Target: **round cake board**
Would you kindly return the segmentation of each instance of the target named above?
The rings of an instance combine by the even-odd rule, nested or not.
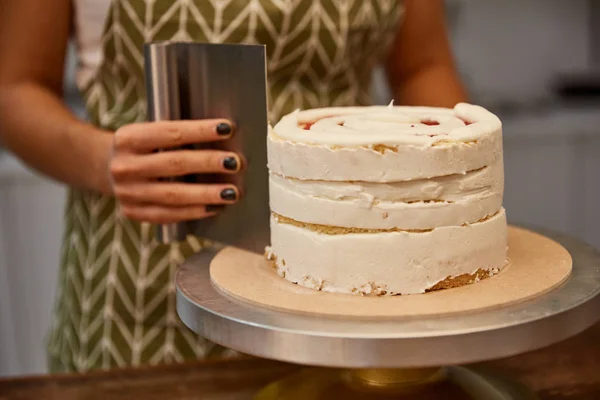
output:
[[[325,316],[369,318],[419,317],[453,313],[467,313],[505,306],[537,297],[559,286],[568,279],[572,268],[572,259],[567,250],[556,242],[542,235],[523,229],[510,226],[508,232],[508,251],[509,263],[500,273],[479,282],[459,287],[420,294],[396,296],[366,297],[356,295],[331,293],[305,288],[287,281],[277,274],[273,264],[262,255],[231,247],[225,248],[214,257],[210,265],[210,273],[213,284],[227,295],[250,304],[274,310]]]

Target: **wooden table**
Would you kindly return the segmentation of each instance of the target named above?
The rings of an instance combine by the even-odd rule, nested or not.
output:
[[[298,367],[265,360],[245,359],[244,360],[213,362],[198,362],[179,365],[148,367],[73,375],[42,376],[0,380],[0,400],[68,400],[75,399],[98,400],[103,399],[117,400],[132,399],[155,400],[224,400],[251,399],[253,394],[264,385],[296,370]],[[480,364],[511,376],[533,388],[542,400],[600,400],[600,323],[580,335],[545,349],[511,358]]]

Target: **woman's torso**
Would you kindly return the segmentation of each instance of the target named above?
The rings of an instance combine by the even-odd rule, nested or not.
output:
[[[146,120],[146,110],[142,47],[144,42],[168,40],[267,44],[270,119],[274,121],[294,109],[369,104],[372,70],[386,55],[397,31],[402,12],[402,2],[398,0],[179,0],[169,1],[113,0],[75,0],[75,21],[79,63],[76,80],[83,93],[91,122],[107,129],[116,129],[124,124]],[[182,325],[176,315],[172,275],[183,260],[204,246],[202,239],[190,237],[186,242],[162,245],[155,241],[152,226],[122,219],[118,214],[113,199],[94,193],[71,190],[66,211],[66,233],[64,243],[59,294],[49,348],[53,369],[73,370],[176,361],[222,353],[221,349],[196,336]]]

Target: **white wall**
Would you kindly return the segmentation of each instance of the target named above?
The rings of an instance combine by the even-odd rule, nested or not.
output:
[[[3,155],[0,162],[0,375],[45,373],[46,369],[45,347],[47,331],[50,324],[51,312],[58,275],[59,255],[60,244],[63,231],[63,210],[65,191],[63,187],[32,174],[13,158]]]
[[[16,339],[17,333],[12,327],[11,323],[14,319],[13,315],[15,311],[12,306],[8,269],[8,255],[6,249],[8,241],[5,237],[4,229],[0,229],[0,376],[16,372],[21,370],[21,362],[16,349]],[[0,228],[4,225],[0,224]]]
[[[509,221],[516,223],[525,223],[556,230],[576,236],[600,249],[600,156],[600,113],[597,109],[569,110],[557,109],[543,116],[517,116],[504,119],[505,192],[504,203]]]
[[[478,101],[493,104],[505,102],[516,102],[521,104],[533,101],[544,101],[551,97],[549,85],[557,72],[585,70],[590,58],[589,51],[590,42],[588,18],[589,0],[454,0],[450,9],[453,13],[452,26],[454,49],[462,75],[469,86],[471,93]]]

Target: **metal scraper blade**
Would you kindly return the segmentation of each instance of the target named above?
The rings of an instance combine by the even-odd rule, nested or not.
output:
[[[237,204],[228,206],[219,215],[205,219],[158,226],[157,235],[162,242],[182,241],[190,234],[255,252],[263,252],[269,241],[269,223],[268,178],[266,144],[266,137],[268,129],[266,63],[266,48],[262,45],[190,43],[169,42],[147,44],[144,49],[148,108],[148,117],[150,121],[216,118],[227,118],[235,123],[235,135],[228,141],[194,145],[195,149],[219,149],[238,152],[245,158],[245,170],[237,176],[210,175],[190,176],[174,179],[180,181],[201,183],[234,182],[242,189],[243,197]]]

